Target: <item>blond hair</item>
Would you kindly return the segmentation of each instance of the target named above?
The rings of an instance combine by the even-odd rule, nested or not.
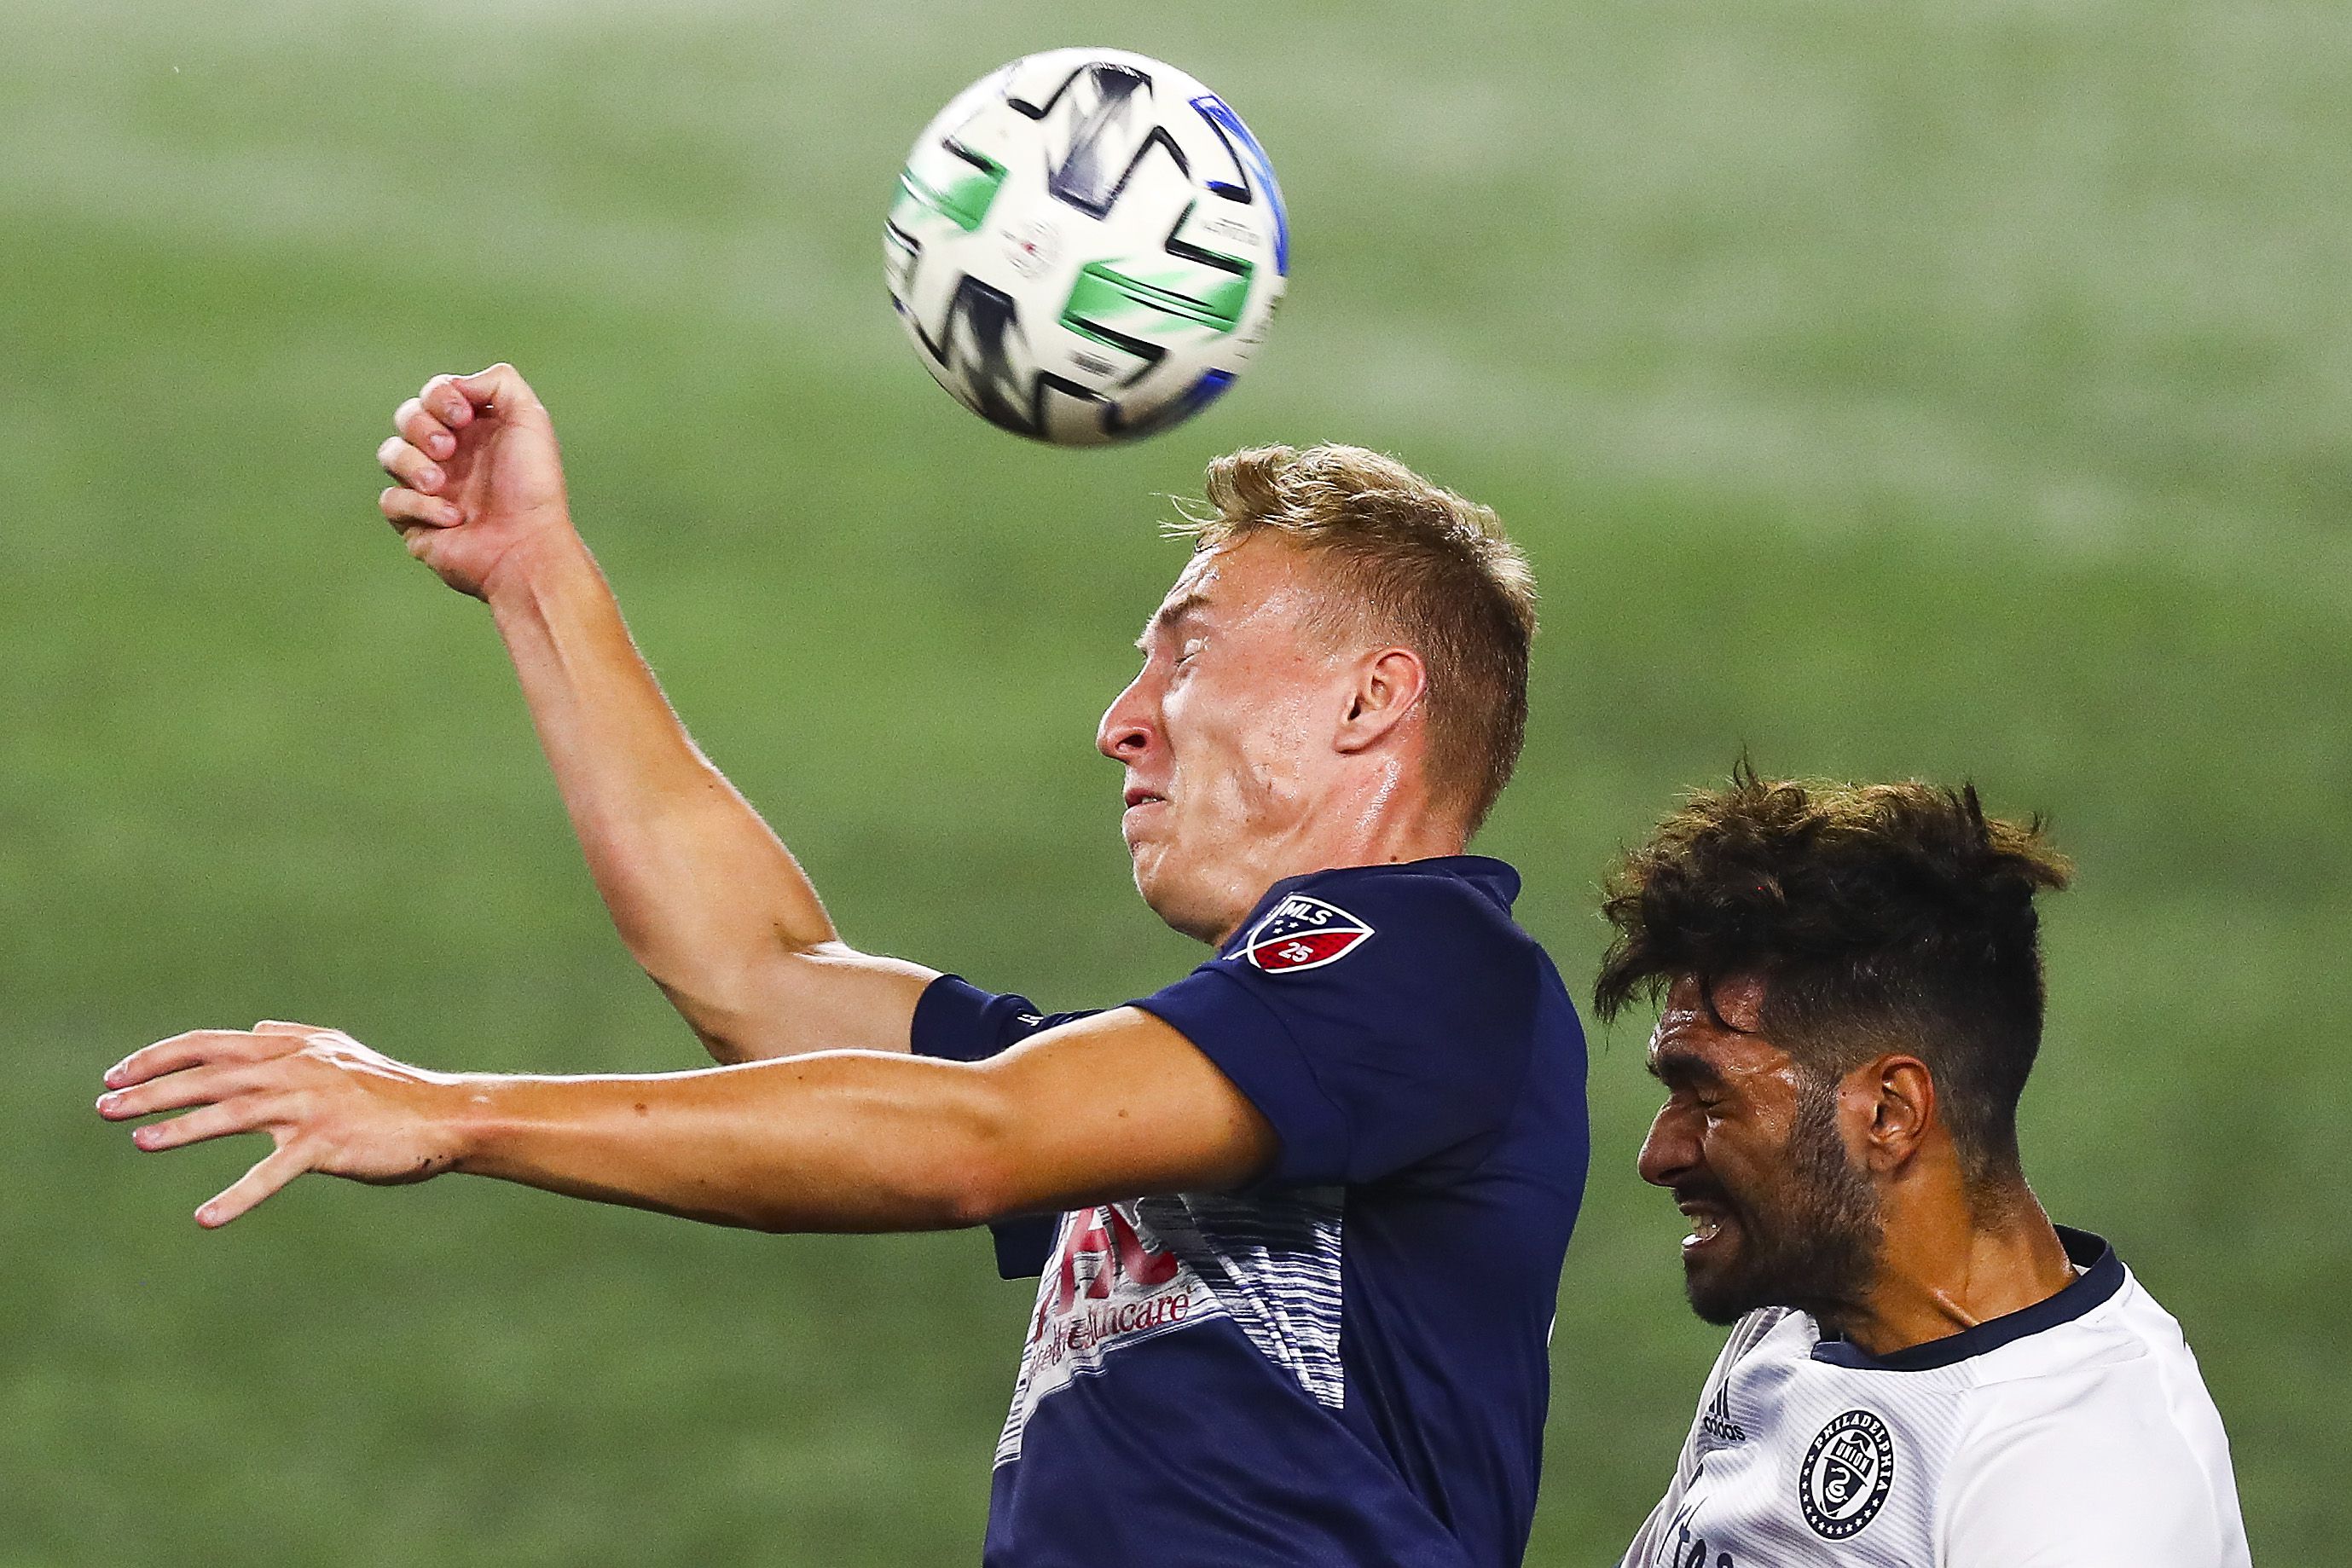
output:
[[[1360,632],[1393,640],[1419,653],[1426,671],[1427,775],[1433,797],[1459,812],[1475,833],[1511,776],[1525,736],[1529,648],[1537,625],[1534,574],[1491,510],[1433,483],[1390,456],[1352,445],[1322,444],[1302,449],[1278,445],[1246,449],[1217,458],[1207,468],[1206,510],[1188,511],[1176,529],[1206,551],[1269,531],[1328,561],[1340,600],[1334,621]]]

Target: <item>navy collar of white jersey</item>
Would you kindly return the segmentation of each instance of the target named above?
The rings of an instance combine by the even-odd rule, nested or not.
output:
[[[1482,855],[1464,854],[1426,858],[1406,862],[1330,867],[1282,879],[1269,887],[1225,945],[1229,954],[1265,911],[1273,907],[1285,895],[1310,883],[1358,873],[1405,873],[1449,876],[1467,883],[1495,903],[1507,915],[1510,914],[1522,883],[1518,871],[1502,860]]]
[[[2084,1271],[2055,1294],[2018,1311],[1984,1322],[1959,1333],[1880,1355],[1872,1355],[1845,1339],[1823,1339],[1812,1348],[1811,1359],[1851,1369],[1908,1372],[1945,1368],[2084,1316],[2113,1297],[2125,1281],[2125,1269],[2109,1243],[2093,1233],[2054,1226],[2070,1261]]]

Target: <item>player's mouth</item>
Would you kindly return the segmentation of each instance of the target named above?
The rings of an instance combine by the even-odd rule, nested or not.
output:
[[[1685,1202],[1676,1206],[1690,1223],[1690,1229],[1681,1242],[1682,1254],[1687,1259],[1718,1244],[1733,1228],[1727,1214],[1718,1207],[1706,1203]]]
[[[1139,845],[1155,812],[1168,804],[1166,798],[1158,792],[1140,786],[1130,786],[1124,792],[1124,809],[1121,824],[1122,836],[1132,852]]]

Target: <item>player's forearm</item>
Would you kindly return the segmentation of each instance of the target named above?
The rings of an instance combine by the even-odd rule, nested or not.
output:
[[[866,1052],[832,1052],[692,1072],[643,1077],[463,1079],[446,1092],[453,1168],[580,1197],[626,1205],[709,1222],[772,1231],[854,1232],[950,1228],[996,1218],[1006,1108],[1000,1090],[967,1065]]]
[[[740,1058],[754,1051],[725,1049],[757,1017],[781,1004],[779,967],[836,941],[836,934],[815,893],[782,843],[691,741],[631,640],[616,603],[585,546],[566,542],[504,580],[490,604],[592,873],[625,945],[715,1050]]]

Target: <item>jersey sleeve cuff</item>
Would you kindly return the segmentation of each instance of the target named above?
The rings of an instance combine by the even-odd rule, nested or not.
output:
[[[910,1030],[910,1049],[915,1055],[941,1060],[969,1062],[983,1060],[995,1051],[1000,1031],[992,1014],[1002,999],[951,974],[940,976],[926,988],[918,999]]]

